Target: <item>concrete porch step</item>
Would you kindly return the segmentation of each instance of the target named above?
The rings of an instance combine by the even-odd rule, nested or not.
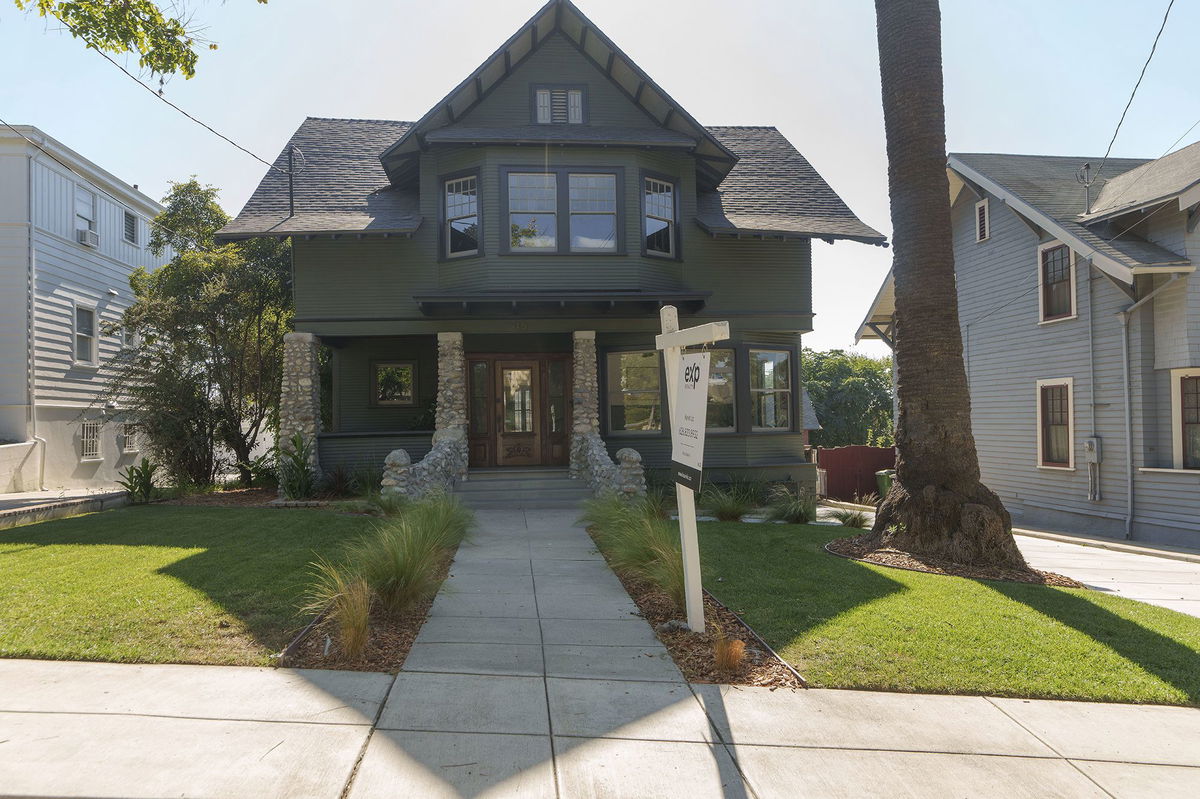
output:
[[[583,500],[590,498],[591,492],[584,483],[570,478],[566,469],[529,468],[523,469],[506,468],[490,470],[471,470],[465,481],[460,481],[455,488],[455,495],[469,507],[480,509],[503,508],[557,508],[578,507]]]

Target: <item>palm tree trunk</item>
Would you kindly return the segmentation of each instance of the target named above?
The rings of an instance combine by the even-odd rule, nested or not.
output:
[[[1026,568],[1011,533],[1011,518],[998,497],[982,484],[971,424],[969,393],[963,361],[956,292],[946,159],[939,8],[937,0],[876,0],[882,95],[889,164],[889,187],[893,228],[899,416],[897,428],[897,480],[881,504],[871,536],[875,544],[892,546],[914,554],[966,563]]]

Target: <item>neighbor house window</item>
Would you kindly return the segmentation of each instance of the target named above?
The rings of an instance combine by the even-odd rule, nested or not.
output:
[[[128,243],[138,245],[138,231],[137,218],[135,214],[129,211],[123,211],[123,232],[124,240]]]
[[[790,352],[780,350],[750,349],[751,424],[754,430],[791,429],[791,379]]]
[[[509,173],[508,178],[508,200],[510,231],[510,249],[515,250],[554,250],[557,245],[557,175],[553,173]]]
[[[477,254],[479,250],[479,225],[477,180],[476,175],[445,181],[445,225],[446,257],[454,257]]]
[[[1180,389],[1181,400],[1182,468],[1191,469],[1200,469],[1200,376],[1188,376],[1181,378]]]
[[[94,364],[96,360],[96,312],[94,308],[76,305],[74,312],[74,329],[73,333],[74,359],[76,363]]]
[[[711,353],[707,407],[706,426],[709,430],[732,431],[736,428],[735,397],[736,392],[734,351],[730,349],[713,349]]]
[[[374,400],[376,405],[391,406],[413,406],[416,401],[416,365],[411,362],[376,362],[374,366]]]
[[[1073,468],[1073,433],[1072,380],[1068,379],[1038,380],[1038,463],[1040,467],[1055,468]]]
[[[1042,247],[1039,252],[1041,293],[1041,321],[1050,321],[1073,317],[1075,314],[1074,279],[1071,250],[1066,245],[1056,244]]]
[[[100,443],[100,435],[101,423],[97,421],[83,421],[80,428],[80,459],[85,460],[96,460],[101,458]]]
[[[612,174],[579,174],[573,173],[568,176],[569,191],[570,245],[572,251],[615,251],[617,247],[617,215],[616,176]]]
[[[976,242],[981,242],[987,240],[990,236],[990,214],[988,201],[986,198],[976,203],[975,209]]]
[[[96,197],[94,193],[82,186],[76,186],[75,193],[75,231],[96,231]]]
[[[610,352],[607,357],[607,391],[609,429],[613,432],[636,432],[659,431],[662,427],[660,375],[658,351]]]
[[[538,124],[582,124],[584,117],[584,93],[582,88],[546,87],[534,89],[535,119]]]
[[[649,177],[644,179],[644,244],[646,253],[669,256],[675,256],[675,188],[673,183]]]
[[[126,454],[135,453],[139,452],[140,448],[138,437],[138,425],[135,423],[124,423],[122,431],[122,452]]]

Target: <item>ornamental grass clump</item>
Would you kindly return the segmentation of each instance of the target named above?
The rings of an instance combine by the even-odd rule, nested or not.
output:
[[[829,511],[829,516],[845,527],[858,528],[864,529],[870,526],[870,520],[866,513],[860,510],[841,508],[835,508]]]
[[[669,521],[660,517],[653,504],[637,500],[629,501],[616,496],[588,501],[585,505],[583,520],[591,528],[598,546],[606,555],[612,568],[623,575],[648,581],[669,596],[679,607],[683,607],[683,565],[678,530]]]
[[[352,660],[362,656],[369,638],[370,616],[373,594],[370,586],[365,579],[346,564],[336,564],[324,559],[319,559],[311,565],[314,578],[308,594],[308,603],[303,610],[313,613],[324,613],[319,626],[332,630],[344,655]]]
[[[714,485],[706,488],[701,492],[699,505],[709,513],[721,521],[738,521],[746,514],[754,509],[755,503],[750,493],[738,485],[718,486]]]
[[[785,486],[779,486],[773,491],[767,513],[767,519],[773,521],[781,521],[792,524],[806,524],[816,520],[817,516],[817,498],[808,492],[794,492]]]
[[[740,670],[745,659],[746,648],[744,640],[727,637],[723,630],[718,630],[714,639],[714,660],[717,669],[726,674],[733,674]]]

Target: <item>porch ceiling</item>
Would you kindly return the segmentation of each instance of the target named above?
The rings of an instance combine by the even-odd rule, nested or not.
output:
[[[674,305],[684,312],[694,313],[704,307],[712,291],[616,291],[597,290],[566,292],[543,291],[511,292],[469,292],[426,294],[412,295],[423,315],[429,316],[497,316],[530,315],[583,316],[617,314],[652,315],[665,305]]]

